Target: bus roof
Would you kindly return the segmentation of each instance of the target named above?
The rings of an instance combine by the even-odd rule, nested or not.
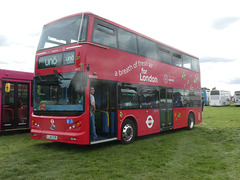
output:
[[[231,91],[223,90],[210,90],[212,91],[216,91],[225,92],[229,92]]]
[[[29,80],[33,80],[34,74],[34,73],[20,71],[8,70],[0,69],[0,79],[5,78],[10,79]]]
[[[197,59],[198,61],[199,59],[199,58],[183,51],[173,47],[164,43],[147,36],[142,34],[138,32],[121,25],[110,20],[106,19],[91,12],[80,12],[82,13],[78,13],[63,17],[55,20],[44,25],[45,26],[60,20],[71,17],[78,16],[83,14],[95,17],[96,18],[100,19],[111,24],[124,29],[128,31],[143,37],[148,39],[157,43],[165,46],[174,50],[190,56]]]

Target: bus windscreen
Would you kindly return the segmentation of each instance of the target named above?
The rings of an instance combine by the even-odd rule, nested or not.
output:
[[[80,39],[78,39],[82,17],[83,16],[76,16],[74,17],[66,18],[44,26],[41,36],[39,44],[37,49],[38,51],[43,49],[55,47],[65,45],[76,43],[79,41],[81,42],[86,41],[87,25],[88,21],[87,19],[87,15],[84,19],[83,26],[81,30],[81,35]]]
[[[211,95],[220,95],[219,91],[211,91]]]
[[[60,112],[75,112],[75,114],[84,111],[84,86],[82,86],[82,88],[77,87],[80,86],[76,83],[75,78],[78,74],[80,72],[71,72],[67,73],[56,73],[52,75],[43,76],[40,78],[36,75],[34,83],[35,87],[34,110],[35,115],[36,114],[44,114],[44,115],[55,112],[55,113]]]

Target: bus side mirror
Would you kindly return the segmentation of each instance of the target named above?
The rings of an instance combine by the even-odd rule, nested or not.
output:
[[[80,73],[80,82],[81,86],[82,86],[86,87],[87,85],[88,74],[86,72],[82,71],[78,72]]]
[[[72,82],[71,82],[74,87],[75,87],[75,91],[79,91],[79,92],[83,90],[87,85],[88,75],[86,72],[82,71],[78,71],[73,78]]]

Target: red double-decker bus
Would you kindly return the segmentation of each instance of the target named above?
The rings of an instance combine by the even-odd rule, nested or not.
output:
[[[32,86],[34,74],[33,73],[17,71],[8,70],[0,69],[0,117],[1,127],[0,131],[26,130],[31,128],[31,115],[33,110],[32,101]]]
[[[37,139],[86,145],[115,140],[120,140],[124,144],[128,144],[134,141],[135,137],[181,128],[193,129],[195,125],[202,122],[201,103],[201,89],[199,59],[196,57],[162,43],[115,23],[90,13],[80,13],[57,20],[44,26],[38,47],[35,62],[33,126],[31,130],[31,138]],[[95,89],[94,97],[96,106],[95,119],[96,132],[99,138],[92,141],[90,134],[90,87]]]

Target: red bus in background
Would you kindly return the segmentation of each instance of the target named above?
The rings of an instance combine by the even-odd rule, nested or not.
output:
[[[33,110],[32,101],[32,86],[34,74],[32,73],[0,69],[0,117],[1,127],[0,131],[26,130],[31,128],[31,115]]]
[[[38,47],[35,62],[33,126],[31,130],[31,138],[45,140],[86,145],[115,140],[120,140],[124,144],[132,143],[135,137],[186,127],[193,130],[195,124],[202,123],[200,70],[198,57],[196,57],[145,36],[113,22],[90,13],[80,13],[57,20],[44,26]],[[95,117],[97,134],[101,140],[90,140],[90,133],[89,113],[90,99],[90,87],[95,87],[96,112]]]

